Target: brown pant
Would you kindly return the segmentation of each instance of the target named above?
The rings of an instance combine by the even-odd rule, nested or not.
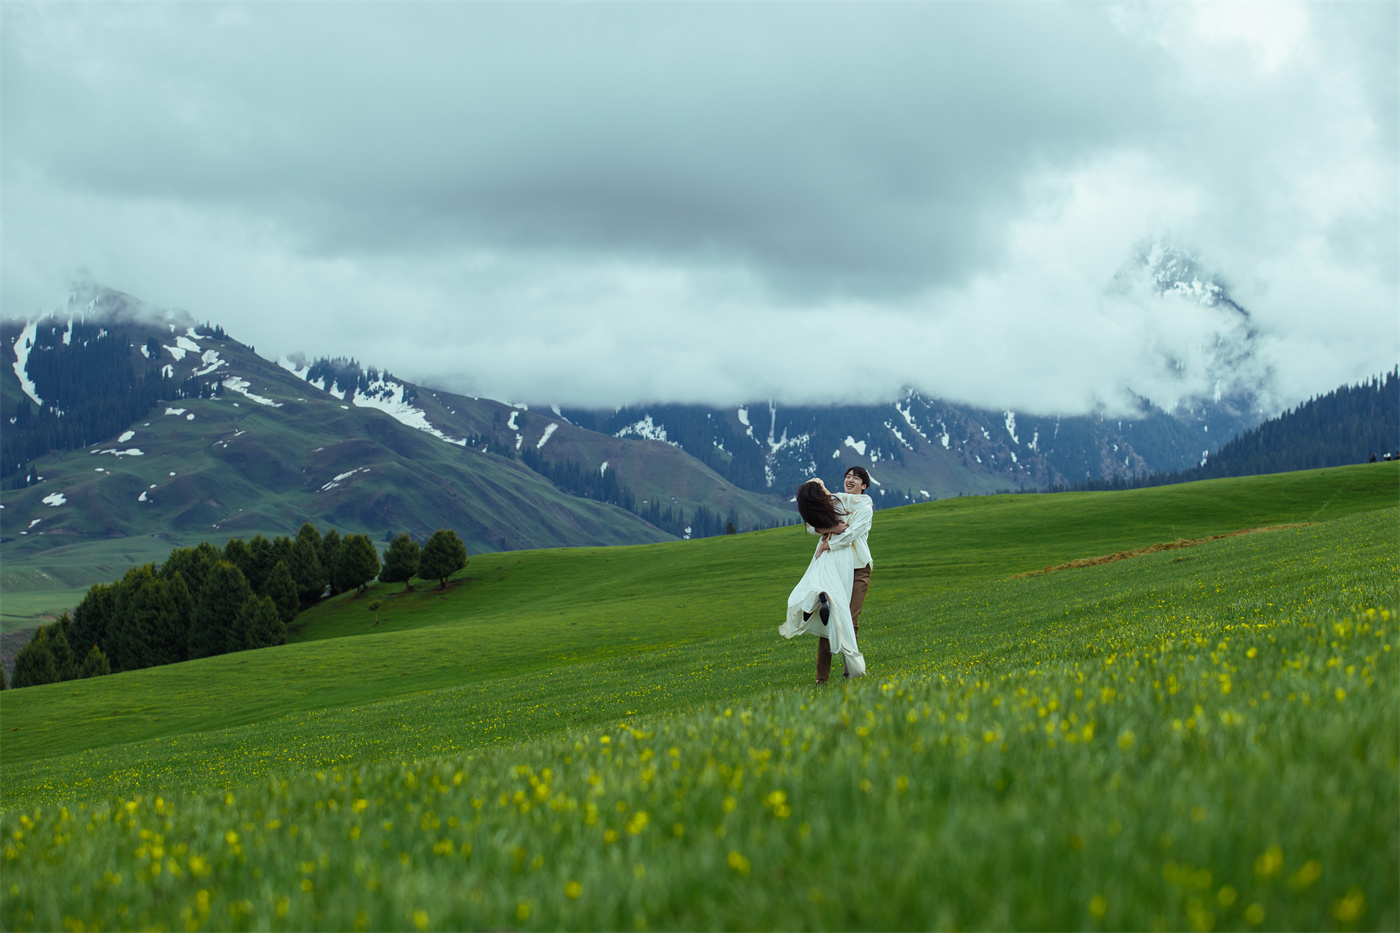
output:
[[[859,630],[859,618],[868,589],[871,576],[871,566],[867,565],[855,570],[852,585],[850,605],[850,612],[857,639]],[[821,637],[818,643],[817,666],[816,680],[819,684],[827,681],[830,673],[832,654],[829,638]]]

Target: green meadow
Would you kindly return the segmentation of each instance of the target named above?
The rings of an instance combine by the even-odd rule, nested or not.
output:
[[[871,544],[877,564],[860,631],[870,677],[813,687],[814,640],[778,637],[783,605],[815,542],[798,528],[648,546],[477,554],[444,590],[421,580],[336,599],[301,616],[288,646],[0,694],[0,923],[6,929],[900,928],[1393,929],[1400,925],[1399,466],[1380,464],[1126,492],[958,498],[877,513]],[[1179,541],[1196,543],[1074,569],[1034,571]]]

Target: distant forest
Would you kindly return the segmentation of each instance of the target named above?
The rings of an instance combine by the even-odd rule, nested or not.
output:
[[[1207,479],[1266,474],[1332,467],[1400,457],[1400,367],[1386,374],[1315,397],[1229,441],[1199,467],[1123,478],[1087,480],[1048,491],[1114,490],[1159,486]]]

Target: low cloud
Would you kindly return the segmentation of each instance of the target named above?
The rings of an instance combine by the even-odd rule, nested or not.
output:
[[[440,5],[10,6],[4,40],[5,315],[28,315],[54,306],[77,271],[152,302],[186,307],[269,355],[297,351],[352,356],[417,381],[475,394],[596,406],[663,400],[726,403],[767,396],[793,403],[885,398],[905,386],[972,403],[1037,411],[1130,411],[1142,394],[1164,405],[1214,388],[1209,349],[1239,324],[1231,314],[1139,282],[1142,256],[1159,244],[1193,254],[1250,314],[1253,375],[1268,374],[1279,406],[1394,365],[1397,356],[1395,49],[1395,6],[1273,7],[1032,5],[996,11],[969,5]]]

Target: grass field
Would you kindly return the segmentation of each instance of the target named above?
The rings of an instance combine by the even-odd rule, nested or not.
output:
[[[476,555],[454,588],[385,597],[378,629],[360,599],[319,607],[287,647],[3,695],[0,753],[5,928],[503,928],[888,927],[1387,929],[1400,925],[1400,760],[1396,665],[1398,469],[1381,465],[1122,493],[957,499],[878,514],[872,544],[878,564],[861,630],[872,677],[849,685],[811,688],[812,640],[786,643],[775,634],[784,595],[809,555],[812,540],[792,529],[650,547]],[[1294,526],[1073,570],[1019,577],[1027,571],[1164,542],[1283,524]]]

